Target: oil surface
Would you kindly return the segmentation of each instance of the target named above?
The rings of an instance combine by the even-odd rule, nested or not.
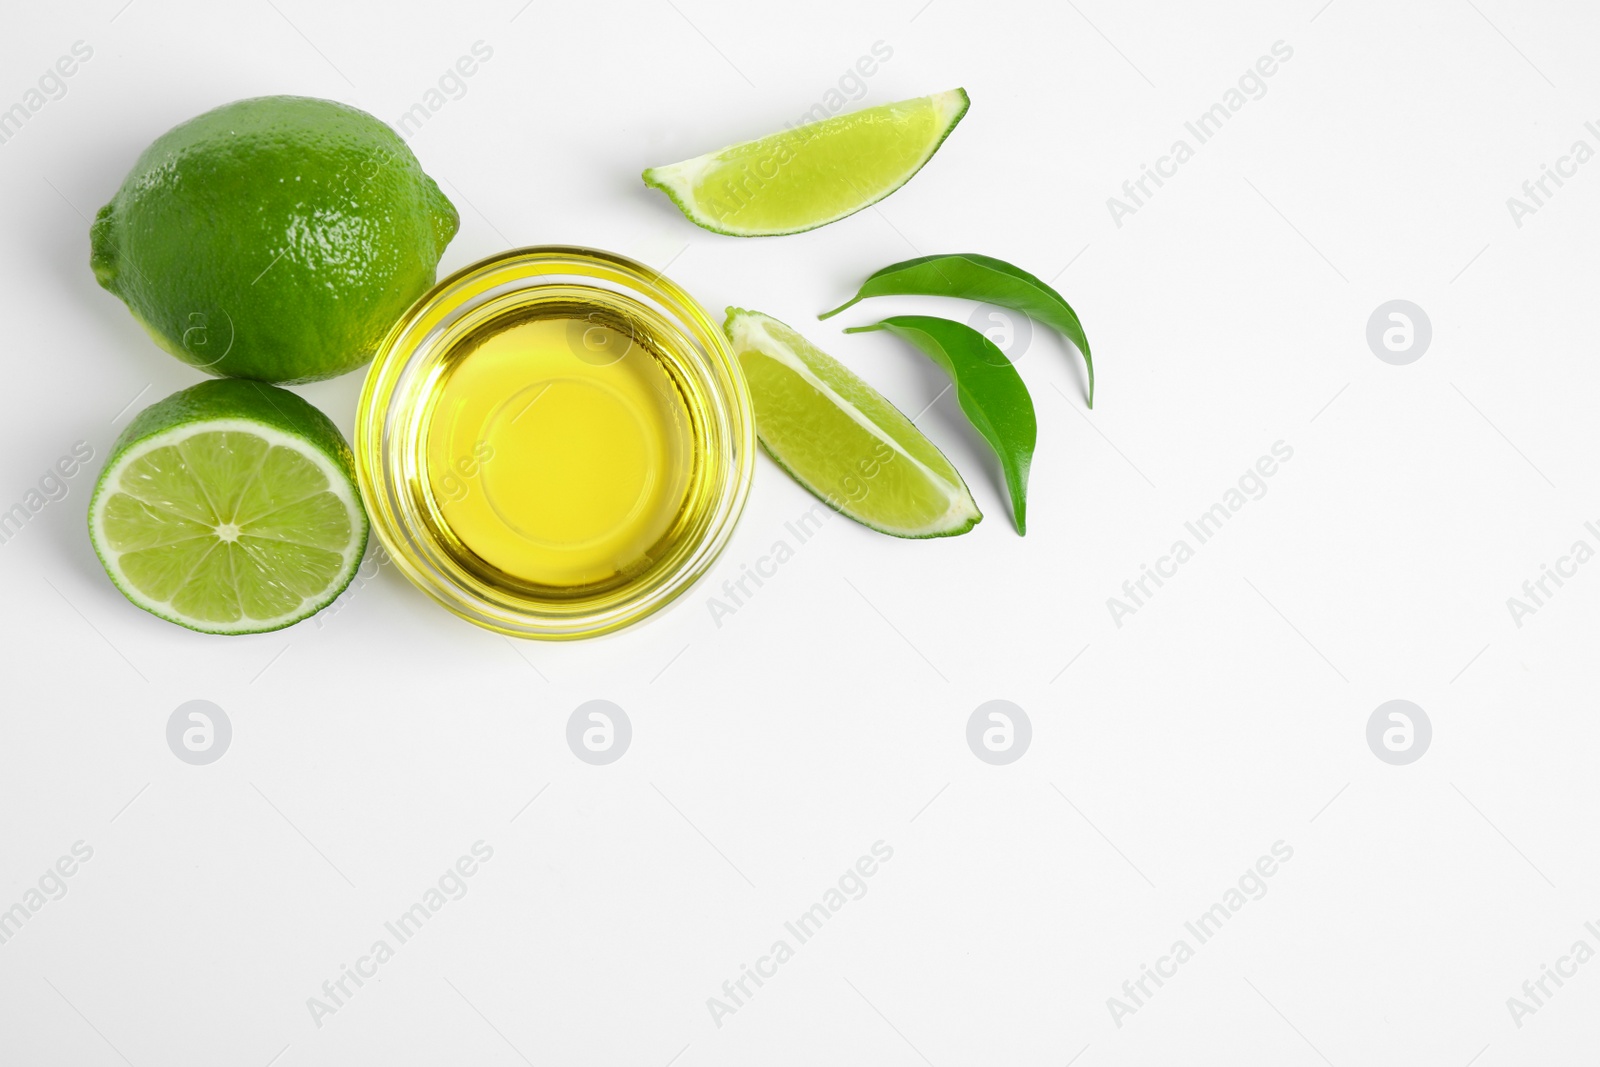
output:
[[[693,466],[693,428],[683,396],[660,359],[623,329],[570,314],[525,320],[465,343],[448,358],[425,433],[425,461],[431,494],[450,533],[472,555],[519,582],[554,588],[592,587],[637,573],[675,526],[684,507]]]

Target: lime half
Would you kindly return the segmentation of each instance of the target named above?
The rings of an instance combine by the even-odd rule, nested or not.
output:
[[[643,171],[644,182],[665,192],[690,220],[707,230],[734,236],[776,235],[811,230],[860,211],[900,188],[929,160],[968,109],[969,97],[960,88],[933,95],[869,108],[815,122],[677,163]]]
[[[227,379],[205,382],[160,401],[138,415],[119,438],[97,484],[89,509],[90,539],[114,585],[136,606],[191,629],[223,635],[277,630],[309,616],[335,599],[354,576],[364,550],[368,527],[355,484],[350,449],[332,421],[307,402],[289,391],[252,381]]]
[[[760,444],[779,465],[832,508],[880,532],[907,538],[928,538],[964,534],[981,520],[981,513],[961,477],[937,447],[876,390],[782,322],[758,312],[729,308],[725,327],[743,369],[753,401]]]

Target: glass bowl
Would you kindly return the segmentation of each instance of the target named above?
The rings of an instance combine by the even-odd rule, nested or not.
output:
[[[581,247],[547,246],[512,250],[468,266],[439,282],[400,318],[377,351],[360,396],[354,443],[358,479],[373,530],[400,572],[430,597],[469,622],[515,637],[572,639],[610,632],[643,619],[678,597],[708,569],[727,542],[748,495],[754,460],[754,415],[743,377],[721,327],[696,300],[660,273],[622,256]],[[650,540],[610,558],[591,541],[550,542],[547,529],[576,528],[556,513],[536,537],[521,516],[547,499],[572,503],[571,495],[543,498],[536,487],[593,473],[596,449],[606,450],[609,440],[570,408],[526,406],[544,443],[535,451],[527,424],[513,430],[502,416],[483,416],[484,438],[473,451],[493,458],[457,460],[460,471],[440,467],[442,395],[453,410],[465,410],[448,383],[496,337],[514,329],[542,329],[541,337],[566,337],[570,353],[553,344],[510,366],[539,368],[520,389],[605,390],[608,374],[648,373],[666,425],[679,443],[640,475],[664,495],[659,538],[647,526],[639,536]],[[456,495],[464,486],[483,495],[474,515],[506,523],[506,531],[470,526]],[[516,563],[524,558],[585,560],[590,570],[563,572]],[[594,494],[626,497],[634,483],[595,484]],[[624,410],[620,424],[631,441],[635,425]]]

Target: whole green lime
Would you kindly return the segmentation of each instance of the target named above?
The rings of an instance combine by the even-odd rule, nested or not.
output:
[[[364,111],[331,101],[292,96],[245,99],[211,110],[165,133],[142,153],[111,202],[99,211],[91,230],[91,265],[100,284],[121,299],[161,347],[207,373],[282,383],[313,381],[342,374],[368,362],[394,320],[435,281],[438,259],[460,224],[457,212],[396,132]]]

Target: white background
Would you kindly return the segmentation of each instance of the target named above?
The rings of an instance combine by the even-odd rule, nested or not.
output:
[[[0,152],[0,284],[8,325],[0,408],[0,509],[18,501],[80,439],[98,458],[0,551],[5,736],[0,761],[0,909],[12,905],[80,839],[94,855],[0,952],[0,1060],[7,1064],[809,1064],[1542,1064],[1578,1062],[1600,1037],[1600,962],[1586,965],[1518,1028],[1505,1002],[1600,920],[1594,686],[1600,564],[1590,564],[1518,628],[1505,603],[1598,520],[1595,319],[1600,163],[1590,163],[1518,228],[1505,203],[1600,118],[1596,11],[1578,3],[1459,0],[1117,4],[939,0],[756,6],[725,0],[381,5],[100,0],[10,7],[0,45],[0,108],[81,39],[94,55]],[[710,307],[757,307],[801,328],[914,414],[942,389],[939,371],[886,335],[843,337],[838,328],[925,303],[879,300],[817,324],[870,270],[920,253],[983,251],[1054,279],[1085,321],[1099,363],[1097,409],[1084,411],[1080,361],[1042,331],[1019,361],[1041,422],[1025,539],[1011,531],[995,471],[947,393],[919,422],[967,475],[987,520],[965,538],[910,544],[835,519],[719,628],[706,598],[769,550],[811,500],[763,457],[745,518],[717,568],[674,609],[618,636],[570,645],[516,643],[450,618],[386,567],[320,619],[274,634],[220,640],[171,627],[122,601],[89,549],[83,515],[97,465],[133,411],[199,379],[153,344],[88,271],[87,223],[146,144],[179,121],[239,97],[288,92],[338,98],[395,123],[478,40],[494,55],[410,142],[463,215],[442,272],[520,243],[582,242],[660,265]],[[696,230],[637,172],[778,128],[813,107],[878,40],[892,48],[863,104],[966,86],[973,108],[927,169],[876,209],[806,235],[744,242]],[[1294,458],[1136,614],[1115,626],[1105,603],[1280,439]],[[337,1013],[314,1024],[307,1002],[480,838],[494,858]],[[894,858],[738,1012],[714,1024],[706,1004],[879,839]],[[1280,839],[1294,859],[1119,1028],[1106,1003]],[[1294,56],[1145,206],[1116,226],[1105,204],[1281,39]],[[633,720],[633,747],[610,767],[582,764],[564,742],[572,709],[595,697],[617,701]],[[989,699],[1014,700],[1032,717],[1032,748],[1005,768],[980,763],[964,741],[967,716]],[[1435,737],[1420,762],[1390,767],[1366,747],[1367,717],[1393,697],[1424,707]],[[235,737],[219,763],[193,768],[167,749],[166,719],[191,698],[225,708]],[[1426,309],[1433,345],[1411,366],[1380,363],[1364,339],[1369,314],[1395,297]],[[361,375],[299,389],[349,432]]]

